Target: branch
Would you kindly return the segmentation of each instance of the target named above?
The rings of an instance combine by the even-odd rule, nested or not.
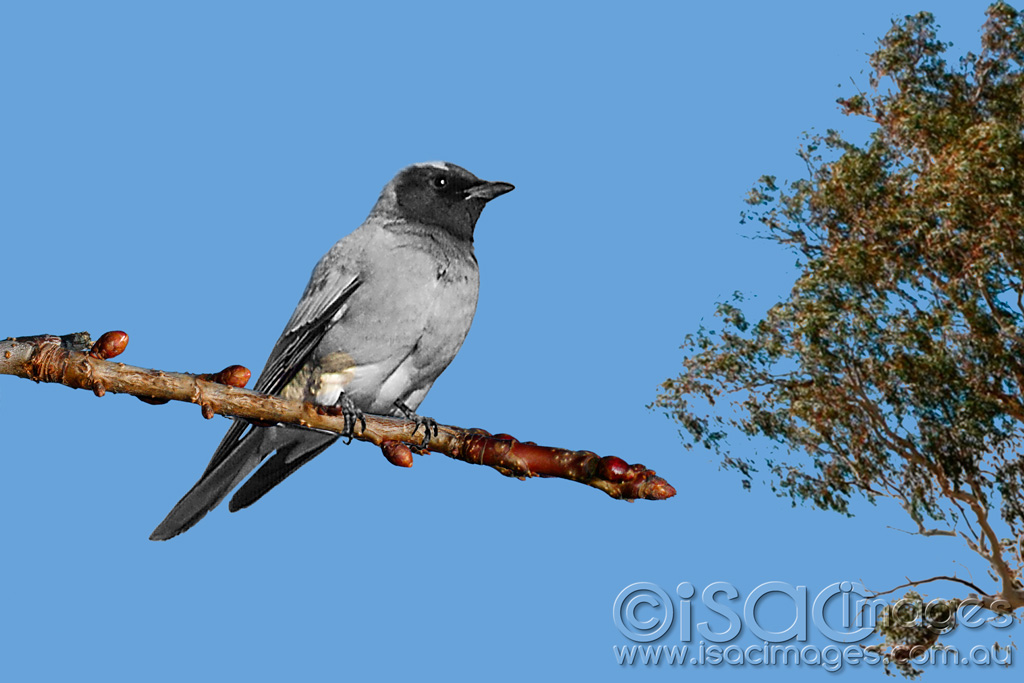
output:
[[[974,589],[978,595],[986,597],[992,597],[973,583],[955,576],[936,576],[927,579],[919,580],[911,580],[906,576],[907,583],[900,585],[888,590],[880,592],[872,592],[871,597],[878,597],[893,593],[904,588],[915,587],[919,586],[923,584],[938,581],[946,581],[960,583]]]
[[[957,532],[948,529],[926,528],[919,520],[914,520],[918,523],[919,530],[915,532],[906,530],[891,526],[887,526],[887,528],[911,535],[919,535],[924,537],[939,536],[957,537]]]
[[[94,345],[86,332],[59,337],[47,335],[0,341],[0,374],[9,374],[40,382],[60,383],[75,389],[87,389],[102,397],[106,392],[130,394],[156,405],[173,400],[199,404],[205,419],[217,414],[241,418],[259,424],[283,424],[343,434],[345,418],[323,414],[312,404],[261,394],[243,388],[250,374],[244,367],[233,366],[213,375],[196,375],[145,369],[106,360],[122,353],[129,339],[124,332],[107,332]],[[629,465],[619,457],[540,446],[502,434],[493,436],[482,430],[439,425],[437,431],[426,440],[416,433],[416,422],[406,419],[366,414],[365,429],[357,422],[352,438],[376,444],[393,465],[412,466],[412,452],[437,452],[468,463],[488,466],[506,475],[522,479],[535,476],[564,478],[598,488],[613,498],[662,500],[676,495],[675,489],[653,471],[640,464]]]
[[[991,547],[991,555],[987,558],[998,575],[1002,585],[1001,596],[1010,602],[1013,608],[1024,607],[1024,592],[1021,588],[1017,573],[1010,568],[1003,557],[1003,547],[999,537],[989,522],[989,509],[980,502],[981,488],[973,476],[968,473],[965,477],[975,495],[971,496],[959,491],[955,492],[958,498],[968,503],[974,513],[984,535],[982,538],[987,538]]]

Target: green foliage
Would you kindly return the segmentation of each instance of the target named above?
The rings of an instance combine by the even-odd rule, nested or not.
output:
[[[807,137],[801,151],[809,177],[782,185],[764,175],[750,194],[743,220],[760,222],[763,236],[797,253],[801,271],[788,298],[774,305],[760,321],[746,320],[741,294],[718,306],[721,330],[700,329],[686,339],[682,374],[665,382],[656,403],[681,424],[688,447],[698,443],[719,453],[724,466],[738,470],[748,487],[759,463],[729,454],[726,436],[735,433],[772,440],[780,451],[803,452],[807,457],[766,462],[772,488],[793,500],[848,514],[852,497],[890,497],[902,505],[922,534],[958,535],[993,565],[992,577],[1012,606],[1024,605],[1019,569],[1002,534],[1015,538],[1024,530],[1024,459],[1020,456],[1024,427],[1024,20],[1012,7],[1000,2],[989,7],[980,51],[949,65],[931,13],[920,13],[895,23],[871,56],[870,90],[838,101],[844,112],[876,123],[868,142],[859,146],[834,131]]]
[[[956,599],[926,602],[920,594],[910,590],[899,601],[885,607],[878,616],[876,629],[889,642],[900,643],[886,654],[885,667],[888,674],[891,667],[907,677],[916,678],[922,671],[914,667],[914,660],[923,661],[928,649],[935,647],[939,636],[952,630],[956,622],[956,612],[962,601]]]

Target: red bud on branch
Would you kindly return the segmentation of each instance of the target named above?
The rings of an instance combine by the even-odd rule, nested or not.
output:
[[[209,374],[200,374],[196,378],[203,380],[240,388],[244,388],[251,377],[251,372],[246,367],[239,365],[232,365],[217,373]]]
[[[117,356],[124,352],[129,340],[128,335],[122,331],[108,331],[102,335],[93,345],[88,354],[92,358],[108,360]]]
[[[388,440],[383,440],[380,446],[385,457],[391,464],[401,467],[412,467],[413,463],[413,458],[412,453],[408,445],[400,441]]]

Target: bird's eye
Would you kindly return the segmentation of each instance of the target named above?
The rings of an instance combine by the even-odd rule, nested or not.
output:
[[[438,176],[433,179],[433,186],[438,189],[443,189],[448,186],[448,181],[447,177],[442,175],[443,176]]]

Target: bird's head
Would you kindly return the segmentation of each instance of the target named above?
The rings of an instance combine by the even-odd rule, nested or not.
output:
[[[513,185],[503,182],[494,182],[482,180],[463,168],[447,162],[427,162],[411,165],[401,170],[384,189],[374,210],[395,215],[401,218],[441,228],[459,238],[472,240],[475,225],[486,203],[491,200],[514,189]]]

